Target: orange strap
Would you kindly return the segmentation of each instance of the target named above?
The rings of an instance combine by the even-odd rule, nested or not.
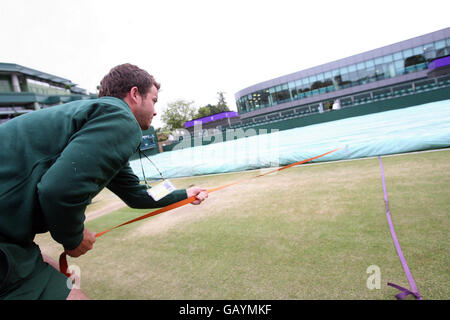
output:
[[[185,205],[191,203],[197,199],[193,196],[188,198],[151,212],[136,218],[128,221],[116,226],[96,234],[96,238],[97,238],[113,230],[118,228],[135,222],[141,220],[160,214]],[[207,190],[208,194],[234,185],[248,181],[252,179],[260,177],[298,165],[311,161],[332,153],[342,148],[341,147],[320,155],[284,166],[258,175],[247,179],[240,180],[227,184],[214,188]],[[70,277],[70,273],[67,272],[68,266],[66,252],[65,250],[60,256],[59,261],[60,271],[68,277]]]

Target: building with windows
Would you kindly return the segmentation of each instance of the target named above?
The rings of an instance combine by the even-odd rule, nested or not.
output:
[[[231,128],[252,127],[273,127],[288,128],[374,112],[386,111],[379,102],[391,98],[390,103],[382,103],[387,107],[396,108],[414,105],[414,101],[423,103],[439,99],[450,99],[450,27],[438,31],[314,67],[253,85],[236,93],[235,97],[240,118],[232,124]],[[319,115],[306,121],[298,119],[315,114]],[[350,108],[358,108],[359,112],[343,111]],[[371,108],[361,106],[373,103],[379,103]],[[291,124],[284,127],[282,121],[290,120]],[[335,116],[324,116],[329,110]],[[421,94],[434,89],[434,93]],[[414,99],[405,97],[414,95]]]
[[[97,95],[87,93],[85,89],[80,88],[74,83],[67,79],[36,70],[16,64],[8,63],[0,63],[0,124],[14,117],[25,113],[59,104],[81,99],[90,99],[97,98]]]

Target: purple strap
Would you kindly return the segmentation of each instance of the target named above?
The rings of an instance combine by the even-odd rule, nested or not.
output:
[[[395,296],[397,299],[401,300],[405,298],[409,295],[411,294],[415,296],[417,299],[422,300],[422,299],[419,293],[417,292],[412,292],[409,290],[398,285],[388,282],[387,284],[401,291],[400,293]]]
[[[414,295],[418,300],[423,300],[416,286],[415,282],[409,269],[405,258],[403,254],[395,232],[392,221],[390,213],[385,181],[383,164],[382,163],[381,156],[378,156],[381,169],[382,180],[383,188],[386,210],[387,219],[388,221],[390,230],[397,252],[411,288],[411,291],[407,289],[389,282],[388,285],[398,289],[402,292],[396,295],[396,299],[403,299],[410,294]]]

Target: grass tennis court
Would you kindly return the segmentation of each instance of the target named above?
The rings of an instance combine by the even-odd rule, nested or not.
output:
[[[304,165],[259,178],[210,194],[209,199],[199,206],[189,205],[115,230],[98,239],[93,250],[78,259],[69,258],[69,264],[75,264],[81,268],[81,289],[92,299],[366,299],[383,299],[394,300],[398,291],[385,284],[391,282],[410,288],[393,244],[386,217],[379,163],[377,157],[360,160]],[[450,149],[440,151],[409,154],[382,158],[384,167],[391,214],[400,244],[420,293],[424,299],[450,299],[449,244],[450,185]],[[178,188],[196,185],[211,188],[230,182],[257,175],[259,170],[229,174],[171,179]],[[87,222],[86,226],[90,231],[99,232],[145,213],[150,210],[134,210],[126,207]],[[42,250],[57,260],[62,248],[52,241],[48,233],[35,238]],[[369,275],[366,271],[370,265],[379,266],[381,273],[381,289],[369,290],[365,284]]]

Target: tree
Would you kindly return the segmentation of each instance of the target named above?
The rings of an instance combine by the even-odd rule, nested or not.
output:
[[[218,102],[217,107],[218,111],[217,113],[228,111],[230,111],[226,103],[224,95],[224,92],[220,92],[222,91],[218,92],[217,91],[218,97]]]
[[[208,103],[208,105],[199,108],[197,114],[196,113],[195,118],[199,118],[206,117],[212,114],[212,108],[216,107]]]
[[[191,105],[195,102],[191,101],[178,100],[168,103],[167,108],[162,112],[161,119],[164,123],[167,130],[172,131],[177,129],[184,128],[184,123],[193,119],[196,112],[196,108]]]
[[[215,114],[227,111],[230,111],[226,103],[224,96],[224,92],[218,92],[218,103],[217,105],[213,105],[209,104],[203,107],[199,108],[197,113],[194,118],[200,118],[209,116]]]
[[[166,141],[168,138],[170,134],[170,132],[161,128],[159,128],[155,130],[157,136],[158,142]]]

